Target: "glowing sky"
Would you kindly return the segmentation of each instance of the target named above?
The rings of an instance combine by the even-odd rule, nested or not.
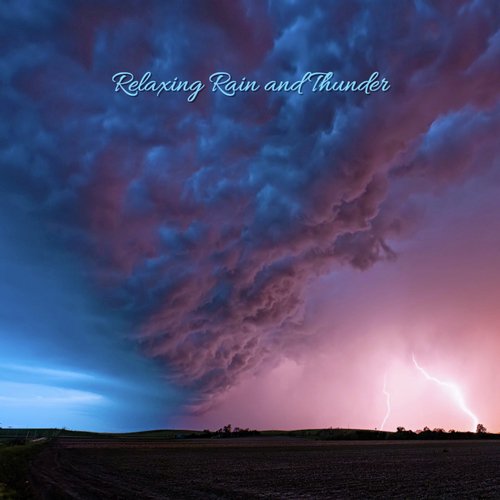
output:
[[[228,424],[250,427],[379,427],[385,419],[385,429],[439,427],[470,430],[475,415],[491,431],[500,431],[500,307],[500,4],[495,1],[282,2],[274,1],[163,2],[107,1],[50,1],[3,2],[0,8],[0,110],[0,426],[61,426],[103,430],[120,430],[170,426],[204,428]],[[230,97],[203,91],[191,104],[182,94],[128,96],[114,92],[111,76],[118,71],[151,72],[159,79],[206,80],[213,71],[227,71],[239,78],[297,80],[307,71],[333,71],[338,78],[362,80],[376,70],[391,82],[391,91],[368,96],[357,93],[257,93]]]

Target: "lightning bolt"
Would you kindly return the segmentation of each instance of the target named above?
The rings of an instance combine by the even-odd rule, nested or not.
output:
[[[381,430],[384,430],[384,427],[390,415],[391,411],[391,401],[390,394],[387,390],[387,374],[384,375],[383,394],[385,395],[386,399],[386,413],[380,427]]]
[[[424,375],[426,379],[434,382],[444,388],[451,396],[455,401],[458,406],[463,412],[469,416],[472,421],[472,427],[471,429],[474,433],[479,422],[478,418],[468,407],[466,403],[463,395],[459,387],[452,383],[448,382],[442,381],[428,374],[426,370],[419,365],[415,358],[414,354],[412,354],[413,363],[418,370]]]

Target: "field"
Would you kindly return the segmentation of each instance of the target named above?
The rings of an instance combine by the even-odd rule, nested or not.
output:
[[[30,465],[41,450],[41,445],[35,443],[19,446],[7,446],[0,441],[0,499],[23,498],[29,496],[30,490],[28,479],[30,474]]]
[[[167,498],[425,498],[500,498],[500,441],[477,441],[321,441],[290,437],[261,437],[214,439],[167,440],[138,435],[123,437],[61,436],[51,444],[47,444],[32,462],[30,484],[36,498],[54,499],[61,498],[99,499],[114,498],[162,499]]]

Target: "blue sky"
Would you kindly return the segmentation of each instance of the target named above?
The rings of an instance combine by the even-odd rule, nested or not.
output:
[[[54,245],[40,227],[27,217],[19,217],[14,209],[3,201],[0,229],[0,299],[1,305],[0,328],[2,344],[0,355],[0,406],[2,410],[0,425],[18,427],[30,426],[101,430],[125,430],[133,428],[148,428],[164,426],[179,403],[179,394],[164,380],[156,364],[140,355],[128,335],[127,325],[118,314],[102,309],[82,277],[81,265],[71,255]]]

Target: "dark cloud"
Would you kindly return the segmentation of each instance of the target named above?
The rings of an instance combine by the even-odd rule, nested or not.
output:
[[[145,3],[83,2],[56,8],[50,3],[35,3],[22,12],[11,5],[3,6],[4,44],[2,107],[12,118],[2,124],[2,189],[81,254],[102,298],[129,317],[138,341],[148,355],[163,361],[170,379],[187,390],[199,404],[235,383],[242,374],[274,360],[304,337],[304,294],[310,281],[341,262],[363,269],[395,255],[387,241],[402,234],[415,218],[414,195],[433,190],[432,178],[444,186],[490,165],[498,158],[499,14],[497,2],[393,2],[345,2],[329,7],[322,2],[285,2]],[[181,95],[127,97],[113,92],[111,77],[116,71],[148,71],[160,78],[203,78],[220,69],[246,78],[296,80],[307,71],[333,71],[338,78],[364,80],[375,70],[391,81],[391,91],[384,94],[258,94],[227,97],[205,91],[191,104]]]

